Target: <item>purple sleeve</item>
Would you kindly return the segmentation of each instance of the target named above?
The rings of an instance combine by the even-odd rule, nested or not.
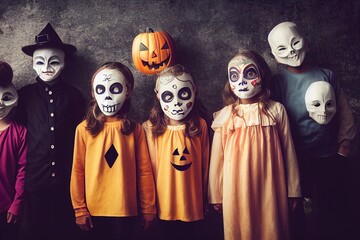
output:
[[[28,146],[27,145],[26,136],[27,132],[26,128],[22,128],[19,132],[19,147],[18,156],[17,169],[17,173],[15,187],[16,192],[15,195],[14,199],[9,209],[9,212],[17,216],[21,214],[21,209],[24,198],[24,186],[25,174],[25,170],[27,151]]]

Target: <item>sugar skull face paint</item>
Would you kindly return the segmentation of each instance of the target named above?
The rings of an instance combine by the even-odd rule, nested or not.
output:
[[[43,49],[38,49],[34,51],[33,56],[33,68],[41,79],[46,82],[49,82],[57,78],[65,67],[65,63],[64,58],[65,58],[65,54],[62,50],[53,48],[47,48]]]
[[[274,27],[270,32],[268,36],[268,41],[271,48],[272,53],[277,61],[277,62],[288,65],[293,67],[297,67],[301,65],[304,61],[307,49],[304,38],[299,32],[297,27],[295,23],[289,22],[283,22]]]
[[[124,75],[120,71],[113,69],[104,69],[97,73],[94,79],[93,86],[93,90],[95,98],[100,109],[104,115],[109,116],[113,116],[120,110],[124,103],[126,98],[127,92],[126,80]]]
[[[257,67],[254,62],[246,57],[242,56],[239,56],[234,58],[229,62],[228,67],[228,74],[230,86],[234,94],[241,99],[248,99],[256,95],[261,91],[261,79],[260,74]]]
[[[195,90],[194,83],[193,79],[190,74],[184,73],[180,76],[168,75],[160,76],[157,80],[156,88],[157,96],[160,102],[163,112],[171,119],[179,121],[185,118],[189,114],[193,107],[195,96]]]
[[[326,124],[330,122],[334,116],[336,112],[336,104],[335,93],[333,88],[328,82],[324,81],[318,81],[311,84],[307,90],[305,95],[305,99],[306,107],[310,117],[320,124]]]
[[[15,106],[17,106],[18,99],[18,95],[16,90],[13,84],[11,84],[7,87],[0,87],[0,120],[6,117]]]

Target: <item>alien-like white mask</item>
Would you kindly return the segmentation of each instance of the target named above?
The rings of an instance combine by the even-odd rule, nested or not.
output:
[[[94,79],[93,86],[93,90],[95,98],[100,109],[105,116],[113,116],[121,109],[126,98],[127,92],[126,80],[124,75],[119,71],[115,69],[104,69],[97,73]]]
[[[18,99],[18,95],[16,90],[13,84],[11,84],[7,87],[0,87],[0,120],[6,117],[12,109],[16,106],[17,106]]]
[[[46,82],[50,82],[58,77],[65,66],[65,60],[64,62],[65,54],[62,50],[54,48],[45,48],[43,49],[38,49],[34,51],[33,56],[33,68],[37,73],[37,74],[40,78],[41,79]]]
[[[163,111],[169,118],[174,120],[179,121],[185,118],[189,114],[192,109],[194,104],[195,94],[195,88],[193,79],[190,74],[184,73],[180,76],[168,75],[163,75],[158,78],[155,91],[160,102]]]
[[[253,61],[246,57],[242,56],[239,56],[234,58],[229,62],[228,67],[228,73],[229,81],[231,89],[236,96],[241,99],[247,99],[251,98],[257,94],[261,91],[261,79],[260,74],[257,67]]]
[[[271,48],[272,53],[277,61],[277,62],[288,65],[293,67],[297,67],[301,65],[305,58],[307,47],[305,41],[303,37],[299,32],[295,23],[289,22],[283,22],[274,27],[270,32],[268,36],[268,42]]]
[[[318,81],[311,84],[308,88],[305,95],[305,99],[306,107],[310,117],[320,124],[326,124],[330,122],[334,116],[336,112],[336,104],[335,93],[333,88],[328,82],[324,81]]]

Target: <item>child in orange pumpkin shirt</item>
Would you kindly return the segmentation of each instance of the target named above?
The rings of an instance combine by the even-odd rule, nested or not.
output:
[[[155,239],[201,239],[201,227],[203,223],[205,206],[207,205],[208,172],[209,158],[209,139],[207,123],[203,117],[199,100],[196,95],[196,88],[194,80],[188,71],[181,65],[175,65],[164,70],[157,77],[155,89],[157,100],[151,111],[149,120],[143,124],[147,137],[151,158],[157,193],[157,204],[159,221],[157,225],[162,233]]]

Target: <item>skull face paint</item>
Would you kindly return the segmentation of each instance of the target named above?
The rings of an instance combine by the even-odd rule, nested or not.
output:
[[[330,122],[334,116],[336,112],[336,102],[334,89],[332,87],[328,82],[324,81],[319,81],[311,84],[308,88],[305,95],[305,99],[306,107],[310,117],[320,124],[326,124]]]
[[[277,62],[288,65],[293,67],[297,67],[301,65],[304,61],[307,49],[305,41],[303,37],[299,32],[295,23],[289,22],[283,22],[274,27],[270,32],[268,36],[268,41],[271,48],[272,53],[277,61]]]
[[[97,73],[94,79],[93,86],[93,90],[95,98],[100,109],[105,116],[114,116],[121,108],[126,98],[127,92],[126,80],[124,75],[120,71],[113,69],[104,69]]]
[[[261,90],[261,79],[260,74],[257,67],[253,61],[246,57],[242,56],[239,56],[234,58],[229,62],[228,67],[228,73],[229,81],[231,89],[236,96],[241,99],[248,99],[258,94]]]
[[[58,77],[65,66],[65,60],[64,62],[65,54],[62,50],[54,48],[46,48],[44,49],[38,49],[34,51],[33,56],[33,68],[37,73],[37,74],[42,80],[46,82],[50,82]]]
[[[11,84],[7,87],[0,87],[0,120],[6,117],[15,106],[17,106],[18,99],[18,95],[16,90],[13,84]]]
[[[169,118],[174,120],[179,121],[185,118],[189,114],[193,107],[195,96],[195,90],[194,83],[193,79],[190,74],[184,73],[182,75],[178,76],[169,75],[161,76],[158,79],[156,87],[157,95],[158,98],[163,111]]]

